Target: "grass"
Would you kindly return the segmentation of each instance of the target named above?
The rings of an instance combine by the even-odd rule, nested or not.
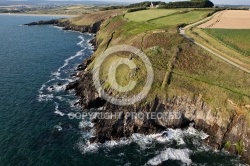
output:
[[[241,140],[235,143],[235,145],[236,151],[238,155],[241,155],[243,153],[244,149],[244,145],[243,140]]]
[[[246,30],[244,29],[240,30],[236,29],[204,29],[204,31],[216,39],[224,43],[229,46],[229,47],[234,49],[244,55],[249,56],[250,56],[250,30]]]
[[[131,21],[127,23],[122,27],[123,31],[123,34],[126,35],[134,35],[146,32],[152,30],[157,29],[162,27],[158,25],[154,25],[150,23],[146,22],[142,22],[139,24],[136,22]]]
[[[128,13],[123,18],[128,19],[127,23],[122,27],[125,35],[134,35],[147,32],[148,31],[158,29],[163,29],[168,30],[177,25],[183,24],[187,24],[198,21],[199,20],[206,17],[213,10],[197,10],[189,9],[191,10],[183,9],[152,9],[148,10],[140,11],[136,12]]]
[[[89,14],[82,15],[74,18],[69,19],[69,22],[74,25],[80,26],[85,25],[91,25],[98,21],[103,20],[101,19],[106,19],[115,15],[118,15],[123,13],[125,11],[121,9],[116,9],[118,10],[101,11],[96,12]]]
[[[151,10],[146,10],[134,12],[128,13],[125,15],[125,19],[126,18],[131,21],[139,22],[148,21],[152,19],[154,19],[160,17],[169,15],[180,11],[181,10],[171,9],[149,9]]]
[[[182,13],[170,15],[171,16],[162,17],[158,19],[155,19],[148,22],[153,23],[155,24],[167,26],[183,24],[188,24],[201,20],[201,19],[206,17],[212,11],[206,10],[200,10],[196,11],[195,10],[191,11],[183,12]]]
[[[123,93],[112,91],[114,94],[121,95],[133,95],[139,93],[142,89],[145,82],[144,78],[146,77],[146,69],[142,62],[137,59],[138,58],[133,58],[130,63],[134,63],[138,68],[137,72],[135,69],[131,69],[126,65],[119,65],[116,70],[115,75],[115,79],[118,84],[118,85],[123,87],[128,85],[131,81],[133,81],[137,82],[137,84],[135,88],[131,91],[124,93]],[[114,83],[108,81],[109,78],[108,73],[110,74],[109,69],[110,71],[110,67],[117,63],[117,61],[121,60],[121,58],[127,58],[129,57],[129,53],[124,52],[126,53],[120,53],[111,55],[106,59],[105,60],[100,67],[100,77],[102,81],[106,80],[103,85],[108,87],[109,86],[104,84],[109,84],[114,85]]]
[[[216,108],[222,108],[220,113],[227,119],[231,113],[226,104],[227,99],[230,99],[236,103],[243,104],[249,103],[250,99],[250,79],[250,75],[224,62],[198,47],[194,45],[177,33],[176,25],[183,23],[191,23],[206,17],[211,10],[204,10],[197,11],[193,10],[185,13],[177,13],[147,21],[138,22],[127,19],[126,14],[124,19],[122,14],[104,22],[101,29],[97,35],[97,40],[99,44],[97,51],[94,53],[94,57],[98,57],[106,48],[117,45],[124,44],[131,45],[140,49],[147,55],[151,62],[154,72],[154,80],[150,91],[145,102],[150,102],[157,96],[162,99],[173,96],[189,96],[192,100],[193,96],[202,95],[202,99],[216,112]],[[124,86],[128,85],[129,81],[132,80],[137,82],[136,88],[125,94],[129,96],[134,95],[141,91],[145,84],[146,72],[145,67],[138,58],[133,58],[133,62],[140,68],[132,78],[131,71],[126,65],[120,65],[117,69],[115,77],[119,85]],[[111,56],[105,60],[101,67],[100,79],[103,84],[103,88],[114,95],[123,95],[111,89],[111,83],[107,81],[109,68],[118,58],[128,58],[130,53],[118,53]],[[170,20],[166,22],[158,21],[162,19]],[[90,71],[94,63],[89,66]],[[182,50],[177,55],[178,49]],[[154,10],[148,10],[153,13]],[[81,21],[85,21],[82,17]],[[159,24],[153,23],[159,22]]]
[[[186,33],[193,38],[198,42],[207,47],[215,52],[240,65],[245,67],[246,68],[250,68],[250,58],[247,56],[243,55],[239,52],[234,49],[233,50],[230,46],[223,42],[217,39],[213,36],[208,33],[203,29],[193,27],[187,30],[186,29]]]
[[[250,84],[250,74],[247,74],[243,71],[237,69],[229,64],[225,63],[199,48],[198,46],[192,46],[192,47],[184,45],[182,47],[183,51],[180,55],[181,60],[177,62],[175,71],[180,74],[184,76],[188,76],[195,80],[204,82],[212,86],[216,86],[222,88],[227,91],[234,93],[240,96],[246,96],[250,97],[250,90],[248,87]]]

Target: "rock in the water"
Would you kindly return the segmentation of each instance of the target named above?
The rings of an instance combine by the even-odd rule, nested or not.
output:
[[[32,22],[27,24],[23,24],[27,26],[41,25],[56,25],[58,22],[58,20],[54,19],[52,20],[44,21]]]
[[[76,88],[78,85],[79,84],[78,81],[74,81],[76,82],[72,82],[67,85],[65,90],[68,91],[66,90],[71,90]]]

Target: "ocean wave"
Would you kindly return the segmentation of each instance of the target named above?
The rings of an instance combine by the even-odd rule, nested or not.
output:
[[[99,143],[91,143],[88,141],[84,142],[80,142],[76,145],[78,145],[78,148],[82,154],[90,153],[94,153],[99,152],[97,151],[101,148],[110,148],[119,147],[131,144],[133,142],[129,139],[125,138],[121,138],[119,141],[111,140],[112,141],[107,141],[103,144]]]
[[[59,131],[62,131],[63,128],[59,125],[55,125],[54,128],[55,129]]]
[[[47,87],[47,90],[50,92],[57,92],[64,91],[66,89],[67,83],[62,85],[54,84],[51,86]]]
[[[78,57],[84,56],[84,51],[89,48],[84,46],[85,42],[85,41],[84,37],[80,35],[78,38],[81,39],[79,40],[81,41],[76,44],[79,45],[83,48],[74,55],[64,60],[64,64],[57,69],[58,70],[52,73],[51,74],[52,79],[51,79],[44,83],[38,91],[38,101],[40,102],[45,101],[49,101],[53,99],[55,94],[56,93],[61,92],[65,90],[67,84],[76,80],[76,78],[65,78],[61,78],[61,74],[65,74],[69,77],[67,72],[70,69],[66,69],[68,70],[66,71],[63,71],[65,67],[66,67],[70,64],[70,60],[71,61]],[[63,81],[63,85],[61,82],[59,86],[59,84],[62,80]],[[58,100],[62,101],[63,99],[61,98]],[[74,105],[74,104],[70,106],[73,107]]]
[[[82,129],[89,128],[93,128],[94,127],[94,123],[93,123],[89,121],[88,121],[84,120],[86,121],[81,121],[79,124],[79,128]]]
[[[143,150],[144,150],[148,148],[152,148],[153,143],[158,143],[162,144],[171,143],[174,141],[180,146],[186,144],[184,140],[185,137],[194,136],[201,139],[204,134],[204,133],[198,131],[192,127],[188,127],[188,128],[183,130],[179,129],[174,129],[168,128],[167,130],[160,133],[153,134],[147,135],[143,134],[135,133],[129,138],[122,138],[119,140],[106,141],[104,144],[94,143],[93,142],[95,148],[97,148],[96,151],[92,151],[93,149],[93,145],[88,143],[87,144],[83,142],[77,144],[79,148],[82,153],[95,152],[100,148],[112,148],[114,147],[128,145],[132,143],[136,143]],[[81,126],[85,127],[90,124],[88,124],[85,119],[85,122],[81,122]],[[208,150],[208,149],[201,147],[204,150]],[[91,145],[91,148],[87,147]],[[86,134],[86,131],[83,132]]]
[[[63,27],[55,26],[54,25],[51,27],[56,28],[62,30],[63,30]]]
[[[52,94],[39,94],[38,97],[38,101],[40,102],[47,101],[51,101],[54,97],[54,95]]]
[[[59,105],[56,101],[55,103],[55,109],[54,113],[60,115],[60,116],[64,116],[65,114],[59,110]]]
[[[61,72],[64,68],[68,66],[69,62],[77,57],[81,56],[85,53],[82,53],[87,49],[85,48],[79,51],[74,55],[70,57],[65,60],[64,59],[64,64],[62,66],[58,68],[57,72],[55,72],[54,77],[55,75],[58,80],[61,74]]]
[[[82,36],[78,36],[79,40],[80,39],[82,40],[76,44],[82,47],[84,47],[84,45],[83,45],[85,41],[84,37]]]
[[[189,157],[192,151],[188,149],[179,149],[167,148],[167,149],[161,152],[156,156],[148,161],[147,164],[148,165],[158,165],[165,161],[170,160],[178,160],[185,164],[190,165],[191,165],[192,161]]]

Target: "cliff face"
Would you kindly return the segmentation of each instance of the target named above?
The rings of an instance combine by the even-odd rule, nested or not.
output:
[[[56,26],[63,27],[63,30],[70,30],[77,31],[83,33],[87,32],[90,33],[97,33],[99,31],[101,23],[105,20],[103,19],[102,19],[98,21],[93,23],[94,24],[89,25],[85,25],[79,26],[73,24],[68,21],[51,20],[45,21],[32,22],[27,24],[23,24],[28,26],[41,25],[52,25]]]
[[[145,105],[117,106],[109,103],[99,98],[98,93],[93,85],[92,73],[85,70],[81,72],[78,82],[74,88],[79,96],[81,97],[81,104],[85,112],[86,111],[96,111],[97,107],[103,113],[121,113],[119,118],[109,119],[99,119],[97,118],[93,120],[96,130],[95,137],[91,139],[91,142],[99,142],[103,143],[108,140],[117,139],[124,137],[129,137],[134,133],[152,134],[163,131],[167,128],[183,128],[189,126],[190,123],[193,123],[195,128],[205,132],[210,136],[203,141],[216,149],[224,149],[233,154],[238,154],[249,163],[250,159],[249,155],[250,149],[250,131],[248,127],[248,123],[246,117],[237,113],[236,111],[229,115],[222,115],[219,110],[215,111],[203,101],[201,96],[196,96],[192,98],[185,96],[174,96],[163,100],[156,97],[152,102]],[[153,112],[162,112],[173,116],[168,119],[160,118],[152,119],[145,117],[143,119],[132,115],[128,115],[128,112],[142,112],[146,113]],[[243,146],[238,146],[242,140],[243,142]],[[224,146],[230,142],[231,142],[231,146]]]
[[[221,106],[228,105],[224,111],[219,107],[215,107],[209,104],[209,102],[205,102],[207,97],[203,97],[207,93],[211,93],[208,89],[217,84],[213,82],[211,85],[208,81],[199,80],[189,73],[195,73],[195,77],[200,74],[209,77],[221,63],[217,63],[208,56],[206,57],[204,53],[196,51],[189,42],[184,41],[183,45],[178,43],[183,39],[178,40],[180,37],[170,34],[173,37],[165,36],[165,31],[160,32],[156,31],[149,35],[134,36],[135,40],[130,37],[125,41],[121,40],[120,36],[115,36],[119,31],[115,33],[111,27],[118,29],[125,21],[120,21],[113,24],[109,23],[104,26],[108,30],[102,40],[98,36],[91,42],[96,46],[100,46],[96,52],[104,51],[103,48],[108,48],[113,40],[115,44],[123,43],[129,42],[143,50],[156,46],[160,46],[167,50],[178,50],[174,57],[166,57],[162,62],[171,64],[168,72],[163,74],[160,79],[166,75],[168,80],[162,82],[171,88],[168,89],[178,88],[188,93],[191,91],[196,91],[192,98],[184,93],[180,94],[176,92],[176,95],[167,95],[167,97],[157,96],[149,102],[143,101],[137,104],[128,106],[119,106],[108,103],[100,97],[94,86],[92,78],[92,74],[90,67],[95,57],[91,57],[78,67],[79,72],[77,76],[79,77],[78,81],[69,84],[66,89],[75,89],[77,95],[81,98],[80,103],[84,111],[99,111],[103,113],[121,113],[119,118],[107,119],[103,119],[97,118],[93,120],[96,130],[95,137],[91,139],[91,142],[104,142],[108,140],[131,136],[134,133],[150,134],[162,131],[169,127],[174,128],[182,128],[187,126],[192,122],[196,129],[206,132],[210,136],[204,141],[216,149],[225,149],[234,154],[240,154],[250,164],[250,132],[248,120],[242,108],[249,110],[249,104],[241,107],[229,100],[224,103],[219,103]],[[101,29],[101,25],[105,20],[100,20],[88,26],[76,26],[68,22],[57,22],[52,24],[63,27],[66,30],[73,30],[81,32],[97,33]],[[146,113],[153,112],[157,113],[160,112],[178,115],[178,118],[169,118],[165,119],[157,118],[139,118],[127,113],[142,112]],[[190,79],[192,77],[201,82],[205,82],[209,86],[202,89],[203,84],[197,82],[193,85]],[[226,90],[222,88],[221,94],[214,96],[212,100],[216,100],[218,96],[222,98]],[[187,79],[182,76],[180,70],[184,71],[189,75]],[[210,62],[215,65],[211,67]],[[169,53],[165,51],[164,55]],[[224,70],[220,73],[226,73]],[[226,95],[225,100],[229,98]],[[175,43],[177,38],[178,44]],[[205,65],[201,63],[205,61]],[[198,57],[193,56],[198,54]]]
[[[129,137],[134,133],[152,134],[163,131],[167,128],[182,128],[186,127],[191,123],[193,123],[195,128],[206,132],[209,136],[204,142],[217,149],[224,149],[228,151],[232,154],[239,154],[248,162],[250,162],[249,151],[250,153],[250,132],[247,120],[244,114],[239,113],[237,106],[229,101],[230,107],[227,114],[219,108],[215,109],[204,102],[202,95],[195,95],[194,97],[190,97],[183,95],[177,95],[165,98],[157,97],[149,103],[143,104],[143,100],[140,104],[127,106],[119,106],[108,103],[100,97],[94,86],[92,78],[92,73],[88,68],[94,59],[95,58],[91,57],[80,66],[79,80],[72,84],[71,88],[76,90],[76,94],[81,98],[80,103],[82,106],[84,111],[94,111],[98,110],[103,113],[121,113],[119,118],[109,119],[93,119],[96,131],[95,137],[91,139],[91,142],[99,142],[103,143],[108,140],[114,139],[118,139],[122,137]],[[162,112],[171,115],[179,115],[181,118],[165,119],[160,118],[152,119],[145,117],[143,119],[128,114],[128,113],[137,112],[142,112],[146,113],[153,112],[157,113]],[[99,39],[96,39],[92,41],[97,45],[96,41]],[[95,30],[90,30],[88,31],[92,32]],[[100,25],[99,23],[95,25]],[[96,27],[95,29],[100,29]]]
[[[56,25],[60,27],[64,27],[64,30],[71,30],[80,32],[85,33],[85,32],[92,33],[97,33],[99,31],[101,23],[105,20],[101,20],[99,21],[98,21],[92,24],[93,25],[88,25],[78,26],[74,25],[67,21],[62,22],[58,22]]]

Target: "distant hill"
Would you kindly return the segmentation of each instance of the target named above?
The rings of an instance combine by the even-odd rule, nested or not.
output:
[[[138,3],[131,4],[126,6],[111,6],[103,8],[103,10],[121,9],[122,8],[147,8],[151,6],[151,3],[153,3],[153,5],[158,7],[159,8],[209,8],[214,6],[214,5],[211,1],[207,0],[190,0],[192,1],[187,1],[171,2],[167,3],[160,1],[156,1],[152,2],[150,1],[146,1]]]

